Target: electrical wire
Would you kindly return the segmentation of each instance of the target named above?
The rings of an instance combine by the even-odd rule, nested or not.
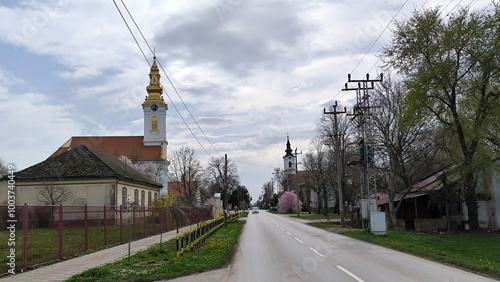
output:
[[[165,71],[159,59],[157,59],[157,62],[161,69],[167,79],[187,111],[205,138],[217,154],[221,157],[223,157],[222,156],[214,146],[205,133],[187,106],[179,93],[177,89],[168,75]],[[121,0],[122,4],[125,8],[130,17],[134,23],[137,29],[141,35],[144,41],[153,55],[155,55],[154,51],[151,47],[134,18],[128,9],[126,5],[123,0]]]
[[[202,144],[200,141],[196,136],[193,131],[182,116],[180,112],[171,98],[165,89],[165,93],[169,100],[181,119],[192,135],[204,151],[211,157],[213,157],[206,149]],[[129,31],[145,59],[149,66],[151,67],[151,65],[144,52],[131,29],[123,15],[120,9],[116,3],[115,0],[112,1],[120,14]],[[151,48],[148,43],[148,47],[151,49]],[[160,81],[160,83],[163,89],[163,86]],[[136,27],[140,30],[136,24]],[[142,36],[142,32],[140,32],[141,34]]]
[[[373,47],[374,47],[377,42],[385,32],[394,21],[397,16],[408,2],[408,0],[406,0],[401,6],[396,13],[385,27],[362,57],[358,62],[350,73],[353,73],[369,53]],[[302,138],[297,143],[297,145],[301,144],[304,140],[304,138],[308,136],[308,134],[311,129],[318,121],[323,114],[324,113],[320,113],[315,120],[308,129]],[[330,103],[333,103],[341,92],[341,90],[339,90],[335,95],[333,99],[330,100]],[[379,59],[378,59],[374,66],[369,69],[370,72],[376,64],[381,60]],[[422,7],[426,4],[428,0],[427,1],[426,0],[422,6]]]

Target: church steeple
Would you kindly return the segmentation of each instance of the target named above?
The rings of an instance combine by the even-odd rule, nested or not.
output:
[[[286,147],[287,145],[286,151],[285,149],[286,155],[283,157],[291,156],[289,155],[293,156],[291,146],[289,139],[289,137],[287,134],[287,140]]]
[[[167,153],[166,126],[166,113],[168,109],[168,105],[164,101],[162,96],[163,90],[160,84],[160,73],[156,61],[156,57],[154,57],[154,61],[151,67],[149,75],[150,80],[149,84],[146,88],[148,95],[142,105],[144,114],[144,133],[143,146],[161,146],[162,158],[167,158]]]
[[[163,99],[164,98],[160,95],[164,92],[160,84],[160,76],[159,69],[156,62],[156,57],[154,57],[154,61],[149,74],[150,82],[146,89],[148,93],[148,97],[147,95],[145,101],[142,105],[149,105],[155,103],[161,105],[162,105],[166,104]]]
[[[286,174],[295,174],[296,165],[295,162],[296,162],[295,157],[291,148],[291,145],[289,140],[289,136],[287,135],[286,151],[285,149],[286,154],[287,155],[283,156],[284,164],[284,170]]]

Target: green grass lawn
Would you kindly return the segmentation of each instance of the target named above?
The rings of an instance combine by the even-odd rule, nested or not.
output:
[[[298,218],[305,219],[340,219],[340,216],[336,214],[332,213],[329,213],[328,216],[326,216],[322,214],[300,214],[300,217]],[[296,217],[296,218],[298,217],[296,214],[291,217]]]
[[[227,225],[227,228],[221,228],[200,246],[178,258],[176,256],[176,243],[174,239],[162,245],[162,250],[156,245],[127,259],[108,264],[104,266],[89,270],[74,276],[68,281],[149,281],[163,279],[171,279],[213,269],[218,268],[228,263],[234,250],[243,226],[242,221],[236,220],[235,222]]]
[[[500,278],[500,235],[491,233],[468,233],[448,235],[438,235],[421,233],[388,231],[386,236],[377,236],[365,231],[355,230],[340,232],[347,236],[390,248],[431,259],[452,264],[469,269],[482,272]]]
[[[88,230],[88,250],[85,250],[85,245],[84,228],[80,226],[70,226],[64,227],[63,234],[63,257],[66,259],[112,246],[120,244],[120,227],[116,225],[109,225],[107,228],[107,245],[104,245],[104,226],[90,226]],[[36,228],[28,230],[28,268],[30,269],[35,265],[44,264],[58,259],[58,237],[59,231],[57,227],[52,228]],[[11,247],[6,244],[0,244],[0,273],[6,273],[9,268],[7,264],[8,259],[7,256]],[[22,230],[16,230],[16,263],[18,270],[22,261]],[[136,225],[136,239],[144,238],[144,227],[142,223]],[[4,231],[0,231],[0,242],[6,242],[10,235],[8,230]],[[123,238],[124,242],[128,241],[129,232],[128,225],[123,225]],[[146,223],[146,236],[152,236],[152,228],[151,223]],[[155,231],[159,232],[159,224],[155,224]]]

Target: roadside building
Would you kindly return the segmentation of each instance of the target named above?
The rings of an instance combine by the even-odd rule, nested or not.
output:
[[[163,90],[160,84],[160,74],[156,62],[155,58],[149,74],[150,82],[146,89],[148,94],[142,104],[144,119],[144,136],[73,136],[54,152],[49,158],[53,158],[61,154],[69,151],[81,145],[96,149],[109,155],[117,157],[124,156],[131,160],[134,164],[143,165],[153,164],[156,168],[158,181],[163,186],[160,193],[166,193],[168,189],[168,168],[170,160],[167,154],[166,123],[166,114],[168,107],[162,96]]]
[[[44,198],[50,197],[49,193],[60,194],[63,189],[68,196],[61,202],[56,204],[80,206],[81,205],[104,206],[126,206],[130,202],[135,202],[137,206],[147,207],[151,206],[152,200],[158,196],[161,185],[113,156],[83,145],[80,146],[15,173],[16,187],[16,201],[18,205],[26,204],[31,205],[43,205]],[[3,196],[1,202],[6,202],[7,188],[7,178],[0,180],[0,190]],[[43,189],[48,187],[53,188],[48,192]]]

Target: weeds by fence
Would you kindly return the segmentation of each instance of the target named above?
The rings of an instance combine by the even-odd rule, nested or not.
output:
[[[179,216],[173,213],[167,208],[157,208],[109,206],[25,206],[16,206],[17,229],[15,233],[15,255],[16,270],[23,270],[32,268],[58,260],[62,260],[115,245],[180,228],[208,220],[212,217],[210,209],[203,209],[187,208],[183,209],[185,216]],[[7,243],[11,232],[6,229],[7,223],[4,216],[0,216],[0,274],[6,274],[9,268],[7,256],[10,252],[10,247]],[[0,214],[7,215],[7,205],[0,205]]]

